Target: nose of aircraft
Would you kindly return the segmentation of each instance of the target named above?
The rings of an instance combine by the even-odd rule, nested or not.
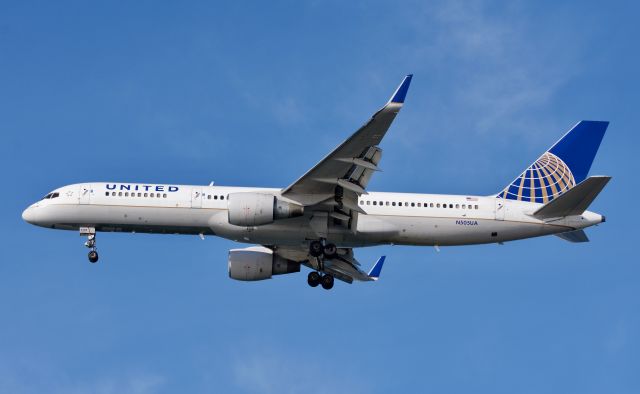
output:
[[[33,207],[29,207],[23,211],[22,215],[22,219],[26,222],[32,224],[35,222],[35,216]]]

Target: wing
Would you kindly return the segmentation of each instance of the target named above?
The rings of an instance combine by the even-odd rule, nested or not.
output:
[[[319,267],[318,262],[315,258],[310,258],[306,249],[282,246],[271,247],[274,252],[284,258],[291,260],[298,261],[310,268],[316,270],[320,270],[326,273],[331,274],[336,278],[347,283],[351,283],[355,280],[362,281],[378,281],[385,260],[385,256],[381,256],[367,273],[360,268],[361,264],[356,259],[351,248],[342,248],[338,249],[338,254],[333,259],[324,259],[322,267]]]
[[[321,211],[328,211],[330,216],[348,226],[355,223],[356,212],[362,212],[357,203],[359,195],[366,194],[365,189],[373,173],[378,170],[377,166],[381,158],[382,150],[378,147],[397,114],[402,107],[413,75],[407,75],[384,107],[374,114],[370,120],[323,159],[303,176],[282,191],[282,195],[295,201],[305,206],[326,205],[334,207],[333,209],[320,208]]]

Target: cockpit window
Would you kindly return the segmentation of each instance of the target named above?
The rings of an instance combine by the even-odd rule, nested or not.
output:
[[[59,193],[57,192],[53,193],[50,193],[46,195],[42,198],[42,200],[47,199],[55,198],[59,197]]]

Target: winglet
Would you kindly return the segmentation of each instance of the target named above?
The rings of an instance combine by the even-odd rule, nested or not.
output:
[[[408,91],[412,78],[413,74],[409,74],[404,78],[402,82],[396,90],[389,101],[391,103],[396,103],[403,104],[405,100]]]
[[[370,279],[375,281],[378,280],[385,260],[386,256],[381,256],[371,269],[368,274],[368,276]]]

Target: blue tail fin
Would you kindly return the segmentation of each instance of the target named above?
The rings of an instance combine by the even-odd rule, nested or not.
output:
[[[590,168],[609,123],[605,121],[580,121],[546,152],[541,156],[518,177],[500,192],[496,197],[530,202],[547,203],[586,179]]]

